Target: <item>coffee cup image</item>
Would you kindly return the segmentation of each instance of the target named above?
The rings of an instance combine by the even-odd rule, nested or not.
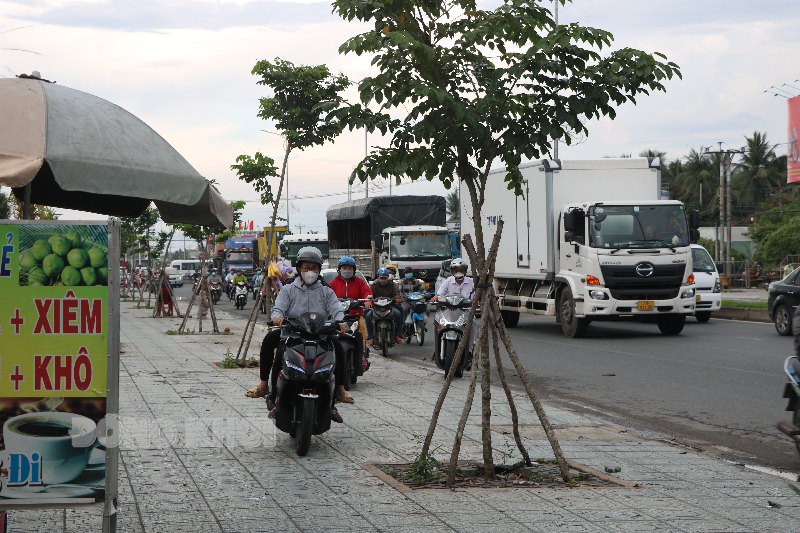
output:
[[[86,468],[91,453],[96,443],[96,424],[89,418],[71,413],[51,411],[24,414],[8,419],[3,426],[3,435],[5,446],[5,457],[9,470],[8,485],[40,484],[45,485],[68,483],[82,474]]]

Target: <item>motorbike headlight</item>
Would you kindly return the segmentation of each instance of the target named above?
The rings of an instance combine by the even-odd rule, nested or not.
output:
[[[305,375],[305,369],[302,368],[289,361],[286,361],[287,370],[288,369],[289,369],[299,373]]]
[[[721,283],[719,279],[718,278],[715,282],[713,289],[713,293],[721,293]]]
[[[320,373],[329,372],[333,369],[334,365],[333,364],[329,364],[318,369],[314,372],[315,375]]]
[[[454,306],[458,306],[463,301],[463,297],[459,295],[452,295],[445,298],[450,305]]]
[[[693,298],[695,295],[695,291],[692,287],[692,289],[688,289],[683,291],[681,294],[681,298]]]

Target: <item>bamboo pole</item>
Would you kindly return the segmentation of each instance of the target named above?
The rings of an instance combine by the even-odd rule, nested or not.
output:
[[[473,371],[462,414],[458,426],[451,454],[447,480],[446,481],[446,487],[452,490],[452,486],[455,479],[455,475],[457,468],[457,463],[464,431],[468,417],[470,413],[474,397],[478,373]]]

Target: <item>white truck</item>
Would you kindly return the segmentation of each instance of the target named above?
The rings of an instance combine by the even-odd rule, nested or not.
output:
[[[682,332],[686,316],[694,314],[696,299],[690,242],[698,238],[699,214],[692,211],[688,223],[684,205],[677,201],[661,200],[661,174],[659,158],[576,160],[575,161],[545,160],[521,166],[524,196],[515,196],[504,183],[505,169],[489,172],[482,223],[487,252],[499,220],[505,221],[498,253],[494,283],[504,321],[508,327],[516,327],[521,312],[554,316],[567,337],[583,337],[591,321],[631,319],[656,323],[663,334],[673,335]],[[462,185],[461,221],[463,234],[474,234],[474,224],[468,190]]]
[[[420,278],[429,290],[433,289],[438,274],[443,261],[452,258],[449,229],[445,226],[398,226],[384,229],[381,234],[381,251],[379,255],[377,268],[384,268],[389,265],[395,265],[398,270],[398,276],[402,276],[405,267],[412,267],[415,278]]]
[[[298,251],[303,247],[312,246],[318,248],[322,254],[324,261],[323,268],[327,268],[329,254],[327,234],[288,234],[283,237],[279,244],[279,250],[280,260],[287,266],[295,267],[297,258]]]

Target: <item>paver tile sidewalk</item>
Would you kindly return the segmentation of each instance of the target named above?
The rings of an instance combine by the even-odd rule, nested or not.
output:
[[[723,463],[704,455],[597,426],[597,422],[567,410],[545,406],[554,427],[588,429],[587,437],[560,441],[567,457],[601,471],[607,466],[620,466],[619,478],[642,486],[635,489],[512,489],[400,493],[361,467],[362,463],[411,462],[420,448],[416,436],[424,434],[443,381],[441,374],[373,356],[372,367],[351,392],[357,403],[339,407],[345,422],[314,438],[308,456],[297,457],[291,437],[275,430],[263,400],[245,399],[244,392],[258,382],[258,369],[219,370],[208,363],[220,361],[228,347],[235,355],[244,321],[219,312],[221,329],[228,325],[237,335],[164,335],[165,330],[177,329],[175,319],[151,319],[148,312],[122,303],[120,395],[123,440],[120,450],[118,532],[177,532],[340,531],[349,533],[389,531],[430,533],[444,531],[570,532],[639,531],[720,532],[800,532],[800,492],[800,484]],[[99,511],[11,511],[9,531],[101,531]],[[455,381],[443,409],[434,441],[438,458],[447,460],[468,385],[468,379]],[[535,428],[538,422],[525,396],[515,399],[524,425],[525,443],[531,457],[553,458],[550,445]],[[481,460],[480,408],[474,407],[462,443],[462,459]],[[492,435],[496,464],[520,460],[511,437],[497,430]],[[495,427],[510,427],[511,419],[502,389],[493,390],[492,414]],[[250,352],[256,354],[263,329],[259,325]],[[782,507],[768,507],[768,500]]]

